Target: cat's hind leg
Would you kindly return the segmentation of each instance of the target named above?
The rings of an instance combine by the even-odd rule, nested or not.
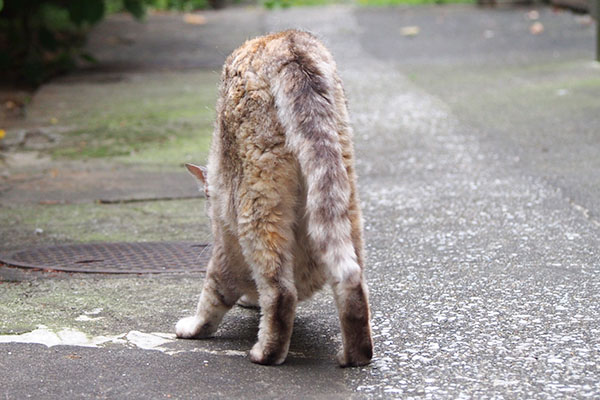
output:
[[[284,362],[288,352],[293,326],[297,301],[297,290],[294,282],[293,261],[293,250],[294,238],[293,227],[295,198],[288,192],[294,185],[289,183],[277,185],[277,176],[273,176],[272,187],[264,193],[269,193],[269,198],[259,193],[256,197],[246,196],[241,205],[238,226],[240,241],[246,261],[249,265],[259,295],[258,300],[261,311],[258,336],[258,340],[249,353],[251,362],[268,365],[277,365]]]
[[[360,268],[332,277],[332,287],[340,321],[342,333],[343,348],[338,355],[338,361],[341,367],[359,366],[368,364],[372,358],[373,350],[370,321],[370,310],[368,300],[368,293],[364,275],[364,257],[362,233],[362,221],[355,181],[354,177],[350,180],[351,190],[351,198],[349,209],[352,242],[357,262]],[[345,153],[351,153],[351,144],[347,141]],[[353,167],[349,175],[354,176]]]
[[[289,348],[292,333],[297,301],[297,294],[292,280],[287,276],[281,275],[292,275],[287,273],[276,276],[271,276],[264,274],[256,278],[257,284],[261,287],[259,301],[261,312],[261,317],[259,327],[258,340],[249,353],[250,360],[255,363],[267,365],[279,365],[285,361]]]
[[[211,258],[209,262],[207,273],[195,315],[181,319],[177,323],[175,329],[178,338],[204,338],[213,334],[217,329],[223,317],[232,307],[240,297],[243,280],[231,266],[236,266],[240,269],[235,256],[236,252],[232,245],[217,232],[215,232],[215,241]]]
[[[259,327],[258,340],[249,353],[250,360],[255,363],[269,365],[278,365],[285,361],[288,351],[292,332],[297,300],[297,294],[293,277],[292,255],[285,238],[289,233],[281,232],[281,223],[262,229],[258,229],[253,232],[254,240],[249,244],[249,262],[258,291],[261,314]]]
[[[341,367],[359,366],[368,364],[372,357],[373,350],[370,323],[370,313],[368,301],[367,289],[362,271],[356,271],[356,273],[348,276],[340,282],[336,282],[332,286],[341,326],[343,347],[338,356],[338,361]]]
[[[284,362],[287,356],[292,333],[297,301],[297,295],[294,283],[291,262],[286,255],[274,253],[266,259],[262,259],[263,265],[269,265],[275,268],[264,269],[260,268],[255,272],[255,279],[259,292],[259,302],[261,313],[258,336],[258,340],[249,353],[250,360],[255,363],[269,365],[278,365]]]

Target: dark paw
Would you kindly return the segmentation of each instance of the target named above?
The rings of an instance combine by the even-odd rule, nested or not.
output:
[[[372,359],[373,353],[372,345],[369,343],[351,351],[347,351],[343,350],[339,352],[337,357],[339,365],[344,368],[347,367],[357,367],[361,366],[368,365]]]

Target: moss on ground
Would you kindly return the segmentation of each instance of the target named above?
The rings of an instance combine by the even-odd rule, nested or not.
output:
[[[68,84],[60,81],[43,87],[31,107],[31,116],[42,125],[53,125],[60,129],[62,140],[47,151],[56,159],[81,159],[115,157],[125,162],[179,165],[183,159],[205,160],[214,123],[218,75],[212,72],[201,72],[128,75],[114,82]]]
[[[52,275],[52,279],[37,279],[32,281],[10,282],[0,280],[0,334],[19,334],[33,330],[43,324],[55,332],[67,327],[79,330],[91,336],[117,334],[133,330],[170,332],[177,319],[192,312],[201,286],[202,274],[190,274],[174,276],[130,275],[126,276],[60,273]],[[129,241],[178,240],[211,241],[209,226],[204,210],[204,200],[199,199],[189,200],[145,202],[125,204],[36,205],[11,207],[10,212],[0,212],[0,225],[7,240],[3,245],[14,243],[21,247],[25,244],[41,245],[53,243],[108,241]],[[82,321],[76,320],[82,315],[88,315],[92,320]],[[43,233],[35,234],[35,229],[42,229]]]
[[[212,72],[131,74],[112,81],[96,81],[86,78],[85,82],[56,81],[42,87],[28,110],[27,123],[45,128],[54,127],[62,138],[55,146],[42,151],[58,159],[85,160],[91,158],[104,158],[106,163],[131,164],[131,168],[181,168],[182,161],[205,161],[213,125],[218,75]],[[0,334],[16,334],[30,331],[43,324],[56,331],[69,326],[91,335],[112,335],[133,330],[170,332],[175,321],[193,310],[199,292],[202,275],[170,276],[119,276],[58,273],[51,279],[24,280],[19,282],[3,281],[0,273]],[[203,199],[168,200],[114,204],[16,204],[3,205],[0,214],[0,249],[83,242],[142,241],[163,241],[184,240],[210,242],[211,236]],[[76,319],[91,312],[87,321]]]
[[[0,282],[0,334],[18,334],[34,330],[40,325],[44,325],[55,331],[68,327],[77,329],[91,336],[116,334],[136,330],[150,332],[154,331],[171,332],[174,324],[180,317],[192,313],[201,287],[201,275],[183,277],[163,276],[133,276],[112,278],[100,277],[88,277],[64,279],[40,279],[29,282],[14,283]],[[90,320],[76,320],[83,315],[87,315]]]
[[[167,241],[178,240],[211,241],[209,224],[205,212],[204,199],[191,199],[189,200],[157,201],[120,204],[85,204],[63,205],[16,205],[0,213],[0,231],[4,239],[1,247],[8,248],[17,246],[46,244],[51,243],[124,241]]]

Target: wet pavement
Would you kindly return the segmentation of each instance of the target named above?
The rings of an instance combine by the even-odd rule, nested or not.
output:
[[[383,9],[339,7],[266,11],[253,9],[207,13],[205,23],[192,27],[206,53],[194,50],[194,41],[182,39],[166,45],[178,50],[167,58],[157,57],[146,73],[159,75],[162,68],[184,69],[202,67],[218,70],[219,54],[234,48],[239,38],[297,26],[317,33],[333,52],[346,86],[355,136],[360,192],[364,212],[375,347],[375,361],[368,367],[342,370],[335,366],[334,355],[340,343],[338,323],[330,294],[326,291],[299,307],[288,362],[277,368],[252,365],[244,356],[254,341],[258,320],[256,311],[237,308],[227,315],[215,338],[201,341],[177,341],[171,336],[174,322],[194,309],[202,275],[124,278],[67,276],[2,283],[0,345],[0,392],[7,398],[212,398],[216,397],[389,398],[594,398],[600,396],[600,218],[598,158],[600,151],[600,67],[593,61],[593,25],[577,16],[540,8],[536,19],[529,9],[481,9],[465,6]],[[109,74],[137,74],[135,66],[151,64],[143,45],[182,24],[176,15],[151,17],[146,28],[127,27],[120,40],[92,41],[116,69]],[[146,226],[160,220],[160,206],[128,218],[128,225],[144,226],[140,238],[152,237]],[[135,47],[128,65],[102,46],[121,46]],[[194,237],[193,226],[180,223],[180,230],[164,232],[163,236]],[[164,213],[180,218],[189,204],[174,202]],[[115,32],[119,16],[100,26],[96,32]],[[532,34],[531,25],[543,23],[544,32]],[[103,225],[109,232],[118,231],[118,224]],[[60,240],[60,231],[48,239]],[[115,208],[108,212],[134,212]]]

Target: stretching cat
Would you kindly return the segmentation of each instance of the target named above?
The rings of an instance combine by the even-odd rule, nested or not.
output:
[[[250,361],[261,364],[282,364],[288,352],[297,302],[308,298],[327,283],[332,286],[341,324],[343,347],[337,358],[341,366],[356,366],[368,364],[372,356],[370,315],[363,269],[362,225],[353,162],[353,148],[343,88],[331,55],[315,37],[307,33],[291,30],[250,40],[234,52],[225,63],[217,108],[217,119],[207,169],[187,164],[187,168],[204,184],[214,239],[212,256],[195,316],[181,319],[175,327],[179,338],[204,338],[215,332],[224,315],[243,295],[245,304],[258,303],[261,310],[258,340],[249,353]]]

